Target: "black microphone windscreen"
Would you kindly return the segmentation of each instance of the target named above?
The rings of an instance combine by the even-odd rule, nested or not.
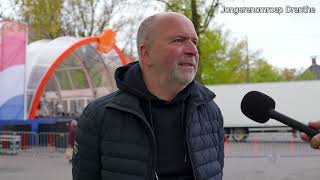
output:
[[[275,109],[275,101],[270,97],[263,93],[256,91],[249,91],[243,98],[241,102],[241,110],[244,115],[253,120],[260,123],[264,123],[268,121],[270,117],[269,114],[269,110],[274,109]]]

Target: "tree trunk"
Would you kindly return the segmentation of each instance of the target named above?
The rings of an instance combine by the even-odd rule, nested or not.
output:
[[[196,32],[199,39],[200,39],[200,21],[199,19],[200,17],[198,13],[197,6],[197,2],[196,0],[192,0],[191,3],[191,19],[194,25],[195,29]],[[198,70],[195,79],[201,83],[203,83],[202,78],[202,65],[200,57],[201,51],[200,53],[200,48],[198,48],[199,57]]]

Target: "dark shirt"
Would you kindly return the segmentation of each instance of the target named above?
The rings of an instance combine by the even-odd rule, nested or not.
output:
[[[181,109],[182,107],[178,104],[160,104],[152,106],[152,115],[154,123],[154,131],[156,139],[158,150],[158,159],[156,172],[157,172],[159,179],[164,180],[178,179],[185,180],[193,179],[193,177],[191,165],[185,139],[185,133],[183,127],[183,116],[181,113]]]

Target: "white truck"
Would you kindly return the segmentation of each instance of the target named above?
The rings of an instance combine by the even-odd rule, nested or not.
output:
[[[276,102],[276,106],[275,110],[288,116],[305,124],[312,120],[320,120],[320,80],[314,80],[312,81],[297,81],[283,82],[261,83],[238,84],[224,85],[207,85],[206,87],[213,91],[216,95],[215,101],[221,109],[224,119],[224,125],[226,134],[228,134],[236,141],[242,141],[246,139],[250,132],[296,132],[295,130],[275,120],[271,119],[266,123],[262,124],[253,121],[243,115],[240,108],[241,100],[246,93],[253,90],[262,92],[273,98]]]

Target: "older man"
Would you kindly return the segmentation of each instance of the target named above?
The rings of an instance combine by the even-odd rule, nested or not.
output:
[[[137,35],[137,47],[140,61],[132,63],[117,69],[115,75],[118,91],[94,101],[86,107],[79,121],[73,159],[73,179],[78,180],[98,179],[109,180],[150,180],[154,179],[167,180],[222,180],[224,162],[223,143],[223,120],[220,110],[213,100],[216,95],[194,80],[198,66],[199,56],[197,48],[198,44],[198,38],[192,22],[181,14],[171,12],[157,14],[144,20],[140,26]]]

